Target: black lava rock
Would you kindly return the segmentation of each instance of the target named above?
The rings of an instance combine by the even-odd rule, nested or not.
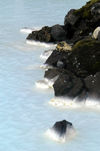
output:
[[[69,122],[65,120],[57,122],[56,122],[52,128],[60,137],[62,137],[66,134],[69,129],[73,129],[73,127],[72,123]]]
[[[61,25],[57,24],[57,25],[52,26],[51,31],[51,35],[54,40],[54,41],[58,42],[61,41],[66,40],[66,35],[65,31]]]

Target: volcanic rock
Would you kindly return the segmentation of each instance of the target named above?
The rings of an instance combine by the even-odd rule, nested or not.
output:
[[[72,123],[65,120],[57,122],[56,122],[52,128],[60,137],[64,137],[65,134],[66,136],[67,132],[68,134],[70,130],[74,128],[73,127]]]

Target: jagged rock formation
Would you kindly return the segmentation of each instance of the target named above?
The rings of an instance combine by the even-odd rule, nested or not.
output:
[[[58,24],[51,27],[46,26],[42,28],[42,29],[38,31],[34,31],[30,34],[28,35],[27,39],[30,40],[35,40],[43,42],[51,42],[56,43],[60,41],[67,41],[69,43],[74,43],[82,39],[92,33],[96,27],[100,26],[100,0],[92,0],[88,2],[87,1],[86,5],[81,8],[76,10],[74,9],[70,10],[65,17],[64,21],[64,25],[58,25]]]
[[[53,51],[50,57],[46,60],[46,64],[52,65],[56,69],[48,69],[50,70],[46,71],[45,76],[47,78],[49,78],[59,75],[53,86],[54,88],[55,96],[66,96],[72,98],[76,98],[82,100],[92,96],[92,97],[99,98],[100,96],[100,91],[99,93],[100,87],[99,77],[100,75],[100,42],[91,38],[89,39],[82,40],[78,42],[73,46],[72,51],[61,51],[57,50],[57,49]],[[59,68],[58,63],[60,61],[62,62],[62,66],[60,66]]]
[[[44,27],[40,30],[38,31],[34,31],[26,38],[30,40],[35,40],[43,42],[50,42],[57,43],[57,47],[56,48],[49,57],[46,61],[45,63],[50,65],[50,66],[54,67],[54,69],[50,69],[45,73],[45,77],[51,79],[55,77],[56,76],[58,76],[53,86],[55,94],[55,96],[65,96],[73,98],[77,98],[79,100],[84,100],[88,97],[91,97],[100,98],[100,84],[99,80],[100,76],[100,0],[92,0],[88,2],[87,1],[86,5],[79,9],[75,10],[76,9],[71,9],[67,14],[65,17],[64,21],[64,25],[58,25],[58,24],[51,27]]]

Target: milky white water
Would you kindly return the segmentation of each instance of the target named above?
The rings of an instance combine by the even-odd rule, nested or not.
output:
[[[36,87],[35,84],[36,81],[43,79],[44,69],[39,66],[43,64],[43,60],[39,59],[42,52],[48,48],[43,45],[30,45],[26,43],[25,39],[27,35],[20,32],[20,30],[26,27],[29,29],[39,28],[45,25],[52,25],[58,23],[63,24],[64,17],[70,8],[78,8],[84,4],[85,4],[86,0],[77,0],[79,1],[71,0],[8,0],[1,0],[0,3],[0,151],[64,151],[99,151],[100,147],[100,111],[96,110],[86,109],[60,108],[54,107],[48,103],[54,95],[53,89],[46,89],[44,90]],[[45,132],[57,121],[63,120],[65,119],[72,122],[77,132],[77,134],[73,139],[69,140],[65,143],[59,143],[50,139],[46,135],[45,137]]]

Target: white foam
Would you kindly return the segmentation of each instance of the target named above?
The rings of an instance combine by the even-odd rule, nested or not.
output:
[[[54,49],[56,46],[56,44],[50,43],[46,43],[32,40],[26,40],[26,43],[34,46],[42,47]]]
[[[46,59],[50,56],[53,51],[54,50],[47,50],[43,52],[40,56],[41,59],[46,60],[48,60]]]
[[[42,27],[37,27],[31,28],[25,27],[21,29],[20,28],[20,32],[25,33],[23,34],[28,34],[32,33],[32,31],[40,30],[41,28]]]
[[[99,100],[95,100],[89,99],[81,101],[78,101],[74,100],[76,99],[72,100],[68,98],[58,97],[56,99],[56,97],[52,99],[49,101],[49,104],[55,107],[62,108],[78,108],[87,109],[85,108],[89,109],[87,108],[92,109],[99,109],[100,111],[100,101]]]
[[[76,130],[75,132],[74,128],[70,128],[68,129],[67,127],[67,131],[65,135],[61,136],[59,136],[59,134],[55,132],[55,129],[54,131],[52,127],[51,129],[48,129],[45,134],[47,136],[51,139],[60,143],[64,143],[69,140],[73,138],[76,134]]]
[[[100,100],[98,100],[90,98],[91,99],[87,99],[85,103],[85,105],[87,108],[98,109],[100,110]]]
[[[50,103],[52,106],[64,108],[70,108],[68,107],[75,108],[80,106],[77,104],[76,103],[74,100],[71,100],[67,98],[66,99],[64,98],[59,98],[61,97],[57,98],[56,97],[52,99],[49,101],[49,105]]]
[[[39,64],[35,64],[33,65],[29,65],[24,69],[31,70],[38,69],[42,69],[47,70],[52,68],[53,67],[46,64],[41,65]]]
[[[42,79],[44,80],[40,80],[35,83],[36,87],[40,88],[45,89],[53,88],[54,80],[55,79],[50,80],[46,78]]]
[[[45,69],[45,70],[52,69],[52,66],[51,66],[47,64],[42,64],[44,65],[40,65],[40,68]]]
[[[35,83],[36,87],[44,89],[48,89],[49,87],[46,81],[44,80],[40,80]]]

